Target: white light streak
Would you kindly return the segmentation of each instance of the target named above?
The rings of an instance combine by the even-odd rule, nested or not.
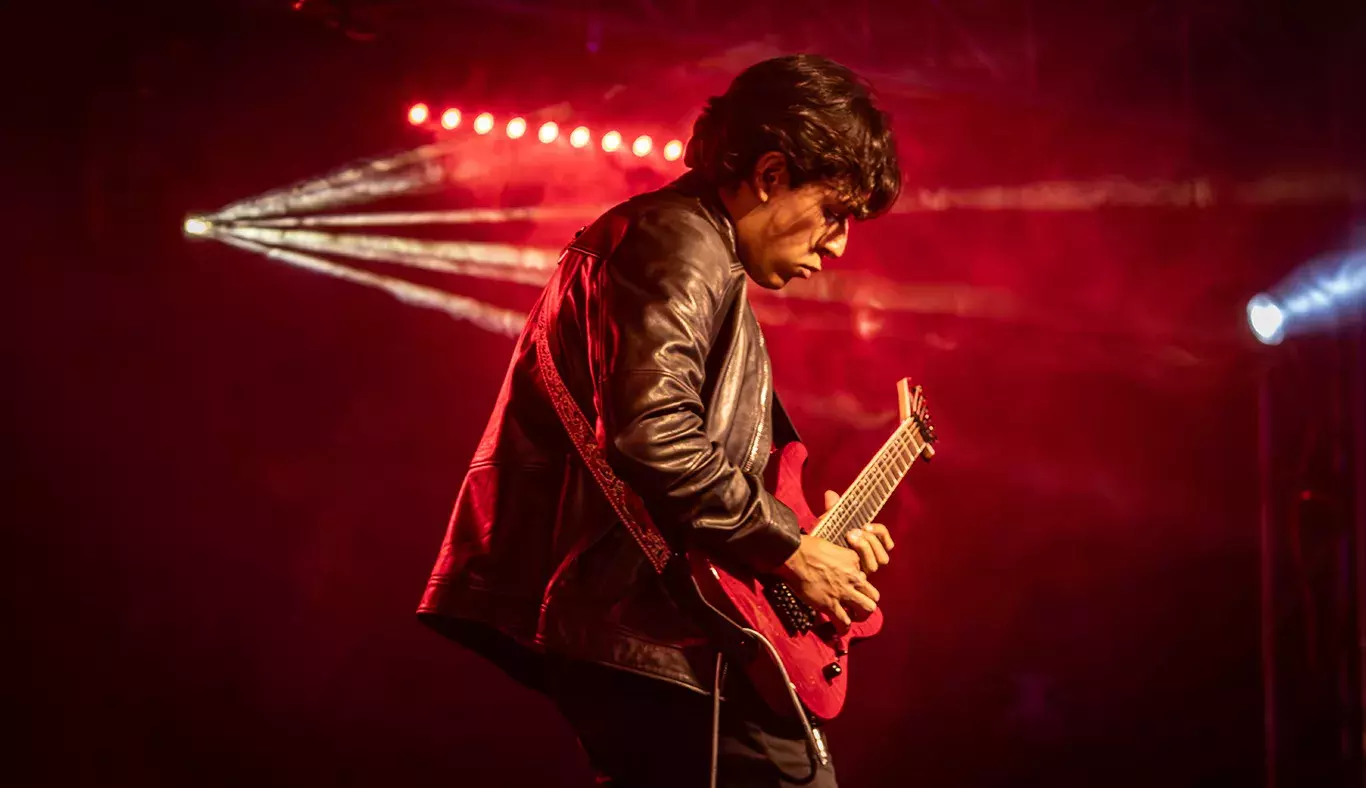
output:
[[[1248,311],[1249,324],[1258,338],[1264,341],[1272,335],[1278,342],[1282,335],[1296,335],[1333,328],[1366,317],[1366,249],[1325,255],[1302,265],[1288,275],[1267,293],[1260,294],[1249,302]]]
[[[783,290],[763,293],[767,297],[845,304],[881,312],[893,311],[923,314],[941,314],[1002,320],[1017,319],[1023,316],[1024,307],[1010,292],[967,285],[934,285],[900,282],[873,274],[844,272],[824,272],[808,281],[795,282]]]
[[[491,224],[520,221],[533,222],[567,221],[571,220],[590,221],[611,208],[609,204],[569,206],[540,206],[500,209],[464,209],[444,211],[374,212],[254,219],[246,224],[257,227],[365,227],[454,224]]]
[[[326,175],[301,181],[292,185],[230,204],[207,218],[216,221],[230,221],[285,214],[298,211],[320,210],[342,204],[361,202],[397,195],[439,182],[446,173],[440,159],[451,153],[456,143],[444,142],[425,146],[392,156],[353,164]]]
[[[394,263],[427,270],[542,286],[556,265],[559,255],[557,250],[499,244],[451,241],[429,241],[393,236],[330,233],[311,230],[246,227],[227,228],[228,235],[262,244],[380,262]]]
[[[924,188],[903,193],[892,212],[903,213],[957,210],[1061,212],[1098,210],[1113,207],[1206,208],[1216,205],[1242,205],[1359,204],[1366,201],[1366,180],[1348,174],[1328,172],[1301,176],[1271,176],[1255,181],[1221,187],[1208,177],[1177,181],[1157,180],[1134,180],[1120,177],[1087,181],[1050,181],[965,188]]]
[[[376,288],[384,291],[406,304],[443,311],[452,317],[470,322],[479,327],[501,335],[513,337],[519,335],[526,321],[526,314],[394,277],[387,276],[331,262],[322,258],[288,249],[274,248],[240,237],[225,235],[220,238],[227,244],[263,255],[267,258],[343,280]]]

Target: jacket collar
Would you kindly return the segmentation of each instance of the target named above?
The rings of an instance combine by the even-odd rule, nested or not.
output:
[[[735,224],[719,195],[717,188],[708,181],[703,175],[696,171],[689,171],[669,185],[669,187],[697,199],[719,230],[725,239],[732,258],[732,272],[743,271],[743,266],[739,259]]]

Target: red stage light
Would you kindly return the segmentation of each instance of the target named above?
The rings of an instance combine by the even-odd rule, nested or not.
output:
[[[647,135],[641,135],[635,139],[632,145],[632,152],[639,157],[643,157],[649,154],[652,148],[652,139]]]
[[[457,109],[451,108],[444,111],[441,117],[441,123],[442,127],[448,130],[456,128],[461,123],[461,112]]]
[[[523,136],[526,132],[527,124],[523,118],[517,117],[508,122],[506,129],[509,138],[517,139]]]
[[[570,136],[570,144],[574,147],[581,148],[587,145],[590,140],[590,133],[587,127],[581,126],[574,129]]]
[[[416,126],[424,124],[428,119],[430,115],[429,107],[424,103],[418,103],[412,105],[408,112],[408,119],[411,124]]]
[[[678,140],[673,140],[666,144],[663,153],[666,160],[671,161],[679,160],[683,153],[683,143]]]
[[[601,144],[604,151],[610,152],[614,152],[621,146],[622,138],[619,132],[615,131],[610,131],[603,136]]]
[[[558,126],[554,121],[543,123],[538,132],[538,139],[543,143],[552,143],[558,136]]]

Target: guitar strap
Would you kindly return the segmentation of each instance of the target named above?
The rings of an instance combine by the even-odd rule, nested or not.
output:
[[[596,439],[594,431],[572,397],[559,374],[550,351],[545,328],[545,309],[541,308],[534,338],[539,366],[550,399],[573,445],[615,512],[636,542],[655,571],[662,575],[674,554],[650,517],[639,497],[625,485],[610,467]]]
[[[537,324],[534,333],[538,365],[549,397],[574,447],[619,518],[638,545],[655,571],[662,576],[674,553],[648,514],[641,499],[611,469],[596,439],[595,433],[565,385],[556,367],[547,339],[545,303],[538,306]]]

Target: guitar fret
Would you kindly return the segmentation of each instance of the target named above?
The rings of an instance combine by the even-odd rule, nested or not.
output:
[[[890,468],[879,467],[878,472],[880,480],[887,484],[889,488],[894,488],[898,481],[899,474]]]
[[[888,482],[887,478],[881,474],[877,475],[870,484],[871,490],[878,498],[884,500],[889,497],[895,485]]]
[[[858,509],[858,523],[849,523],[855,527],[862,527],[869,523],[873,523],[873,516],[877,514],[877,509],[873,507],[873,502],[872,498],[863,498],[863,502]]]

